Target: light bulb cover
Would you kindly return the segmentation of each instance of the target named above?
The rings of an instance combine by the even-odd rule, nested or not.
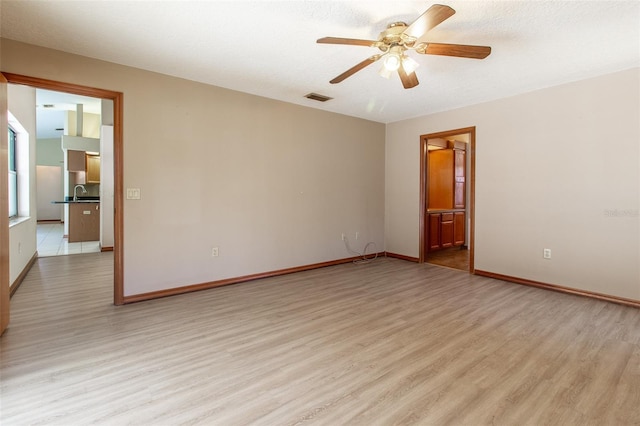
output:
[[[410,57],[405,55],[402,59],[402,65],[404,70],[406,74],[410,74],[415,72],[415,70],[419,67],[419,63]]]
[[[391,70],[387,69],[387,67],[383,65],[380,69],[379,74],[381,76],[384,78],[389,79],[391,75],[394,72]]]
[[[400,55],[394,52],[391,52],[386,55],[383,63],[385,68],[390,71],[397,71],[400,66],[401,62]]]

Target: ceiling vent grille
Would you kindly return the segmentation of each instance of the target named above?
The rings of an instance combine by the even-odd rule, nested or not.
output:
[[[329,100],[333,99],[333,98],[315,93],[310,93],[304,96],[306,97],[306,98],[317,101],[321,102],[325,102]]]

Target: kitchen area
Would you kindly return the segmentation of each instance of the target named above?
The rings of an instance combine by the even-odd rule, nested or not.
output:
[[[53,200],[52,204],[63,204],[66,210],[65,219],[68,243],[100,241],[100,158],[99,153],[74,150],[67,150],[67,166],[69,195],[65,196],[64,200]]]
[[[42,133],[38,132],[37,159],[38,215],[37,236],[39,257],[88,253],[113,250],[113,125],[107,121],[112,120],[112,106],[107,101],[91,98],[69,99],[67,94],[43,91],[43,101],[38,100],[38,109],[62,109],[64,125],[51,124],[61,135]],[[53,111],[41,111],[41,116],[53,115]],[[102,210],[106,204],[108,211]]]
[[[433,138],[427,139],[427,183],[426,192],[427,208],[425,232],[425,262],[463,270],[469,270],[468,231],[468,187],[467,170],[469,137],[466,133],[445,138]]]

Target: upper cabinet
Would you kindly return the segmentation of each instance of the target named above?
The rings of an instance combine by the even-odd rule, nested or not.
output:
[[[87,154],[85,159],[86,165],[86,183],[100,183],[100,155],[95,155]]]
[[[465,191],[466,183],[466,143],[455,141],[449,141],[446,148],[437,147],[428,151],[428,209],[464,209],[466,197]]]
[[[85,151],[67,150],[67,170],[71,172],[84,172],[86,167]]]
[[[100,155],[88,154],[84,151],[71,150],[67,150],[67,168],[69,172],[73,172],[75,176],[74,179],[75,184],[96,184],[100,183]]]

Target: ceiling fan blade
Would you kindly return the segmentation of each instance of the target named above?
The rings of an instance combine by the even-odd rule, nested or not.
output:
[[[317,39],[317,43],[332,44],[351,45],[355,45],[371,47],[376,46],[374,45],[378,42],[374,40],[352,39],[348,38],[328,37]]]
[[[373,55],[344,72],[333,79],[329,82],[332,84],[340,83],[341,82],[352,75],[378,60],[382,55]]]
[[[487,46],[461,45],[457,44],[429,43],[424,47],[417,47],[416,50],[418,53],[425,54],[439,55],[460,57],[478,59],[483,59],[491,53],[491,47]]]
[[[425,12],[412,23],[407,28],[403,33],[413,38],[418,39],[424,35],[427,32],[448,18],[455,14],[455,10],[448,6],[436,4],[434,4]]]
[[[413,72],[409,74],[408,75],[401,64],[398,69],[398,73],[402,82],[404,88],[407,89],[413,88],[419,84],[416,74]]]

